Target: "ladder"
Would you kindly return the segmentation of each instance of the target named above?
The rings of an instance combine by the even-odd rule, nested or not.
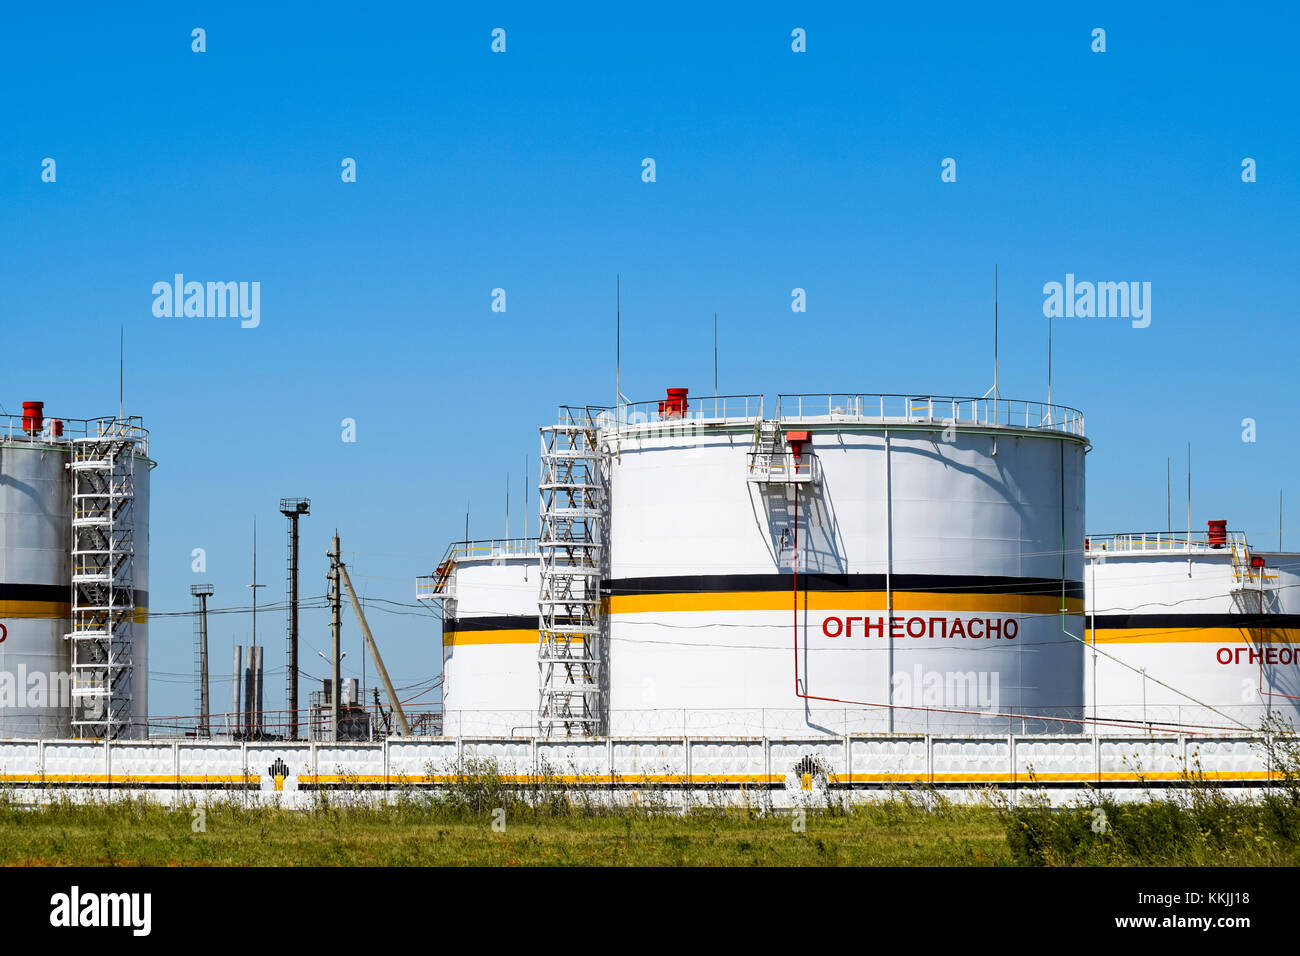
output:
[[[136,441],[114,422],[101,435],[73,440],[70,468],[72,474],[71,631],[66,635],[70,644],[72,728],[78,738],[111,739],[130,734],[132,720],[134,591],[134,476]]]
[[[538,667],[539,671],[538,731],[541,736],[596,736],[605,731],[603,699],[602,628],[600,589],[606,554],[604,543],[607,521],[606,471],[599,442],[599,427],[592,409],[561,408],[557,425],[541,428],[541,464],[539,484],[542,506],[539,538],[540,570]]]
[[[1232,593],[1238,604],[1251,611],[1262,612],[1271,609],[1275,601],[1278,575],[1275,571],[1271,573],[1263,566],[1257,568],[1252,566],[1252,554],[1244,536],[1232,532],[1229,536],[1232,565]]]
[[[755,427],[748,460],[747,479],[751,484],[787,486],[803,483],[815,483],[819,481],[820,472],[818,458],[807,451],[798,459],[787,447],[786,435],[779,420],[760,420]]]
[[[784,472],[783,466],[785,446],[784,438],[778,420],[759,420],[755,428],[749,459],[748,478],[751,482],[768,483],[773,481],[774,472]]]

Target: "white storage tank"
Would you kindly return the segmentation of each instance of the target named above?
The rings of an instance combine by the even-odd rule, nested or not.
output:
[[[535,724],[538,693],[538,555],[536,538],[458,542],[450,546],[435,574],[417,580],[417,597],[442,601],[443,614],[442,645],[444,734],[510,736],[513,731],[530,732]]]
[[[620,409],[620,422],[601,434],[609,449],[610,549],[605,595],[612,732],[766,733],[788,731],[1075,732],[1083,715],[1082,562],[1085,440],[1082,415],[1070,409],[1006,400],[873,395],[780,396],[775,416],[764,418],[760,396],[691,401],[679,390],[662,401]]]
[[[0,738],[67,738],[77,733],[72,724],[74,682],[68,634],[72,628],[72,463],[74,442],[112,430],[129,435],[134,444],[133,559],[132,669],[120,692],[130,697],[130,715],[118,736],[141,737],[147,736],[148,636],[148,534],[149,480],[148,435],[135,419],[123,424],[111,419],[73,420],[46,416],[41,402],[25,402],[23,415],[0,417]]]
[[[1257,729],[1273,714],[1300,727],[1300,555],[1254,550],[1243,534],[1228,529],[1226,520],[1215,520],[1201,533],[1159,531],[1087,536],[1088,633],[1091,644],[1085,670],[1089,712],[1098,719],[1178,727],[1221,727],[1226,730]]]

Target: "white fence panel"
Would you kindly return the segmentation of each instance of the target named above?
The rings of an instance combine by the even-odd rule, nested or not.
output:
[[[1010,779],[1011,764],[1010,741],[1006,738],[938,738],[933,741],[933,773],[936,782],[960,782],[968,778],[988,779],[997,782]]]
[[[660,782],[666,777],[682,777],[686,772],[686,744],[682,739],[670,739],[652,740],[614,740],[612,745],[614,773],[629,779],[633,783],[643,779]]]

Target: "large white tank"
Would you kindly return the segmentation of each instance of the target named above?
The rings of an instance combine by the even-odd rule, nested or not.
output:
[[[421,579],[420,598],[443,601],[443,734],[509,736],[513,731],[530,732],[535,723],[538,698],[538,555],[536,538],[459,542],[450,546],[437,574]]]
[[[662,401],[590,411],[608,501],[588,504],[609,516],[599,545],[603,572],[599,662],[605,725],[611,733],[744,734],[877,731],[971,733],[1076,732],[1083,717],[1083,480],[1086,449],[1082,415],[1071,409],[1004,400],[868,395],[786,396],[768,419],[759,396],[693,399],[677,388]],[[538,556],[533,543],[526,554],[450,553],[445,575],[426,578],[424,596],[445,600],[444,671],[447,733],[509,732],[538,723]]]
[[[1181,725],[1257,729],[1272,714],[1300,727],[1300,555],[1252,550],[1245,537],[1216,522],[1204,533],[1160,532],[1090,535],[1086,544],[1089,642],[1085,672],[1089,711],[1098,719],[1172,726]]]
[[[1074,731],[1083,715],[1082,566],[1085,437],[1076,411],[1023,402],[880,395],[783,396],[774,419],[763,419],[760,398],[711,399],[677,408],[668,400],[625,410],[625,424],[608,430],[611,515],[609,577],[605,583],[611,732],[767,733],[794,730],[996,732]]]
[[[66,635],[70,629],[71,482],[68,470],[73,440],[95,432],[107,419],[86,421],[46,417],[37,403],[25,403],[32,406],[23,416],[0,417],[0,737],[71,737],[70,656]],[[143,737],[147,735],[149,472],[154,463],[148,459],[147,433],[135,427],[138,438],[135,473],[134,588],[132,727],[128,736]]]

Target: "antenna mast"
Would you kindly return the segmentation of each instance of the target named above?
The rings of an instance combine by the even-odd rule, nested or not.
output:
[[[994,299],[995,311],[994,338],[994,353],[995,375],[994,386],[993,391],[995,400],[1000,397],[998,373],[998,267],[995,262],[995,295]]]
[[[615,415],[616,423],[618,417],[617,412],[618,406],[622,403],[621,382],[621,277],[616,274],[616,388]]]
[[[1052,403],[1052,318],[1049,314],[1049,335],[1048,358],[1048,393],[1047,402],[1050,407]]]

